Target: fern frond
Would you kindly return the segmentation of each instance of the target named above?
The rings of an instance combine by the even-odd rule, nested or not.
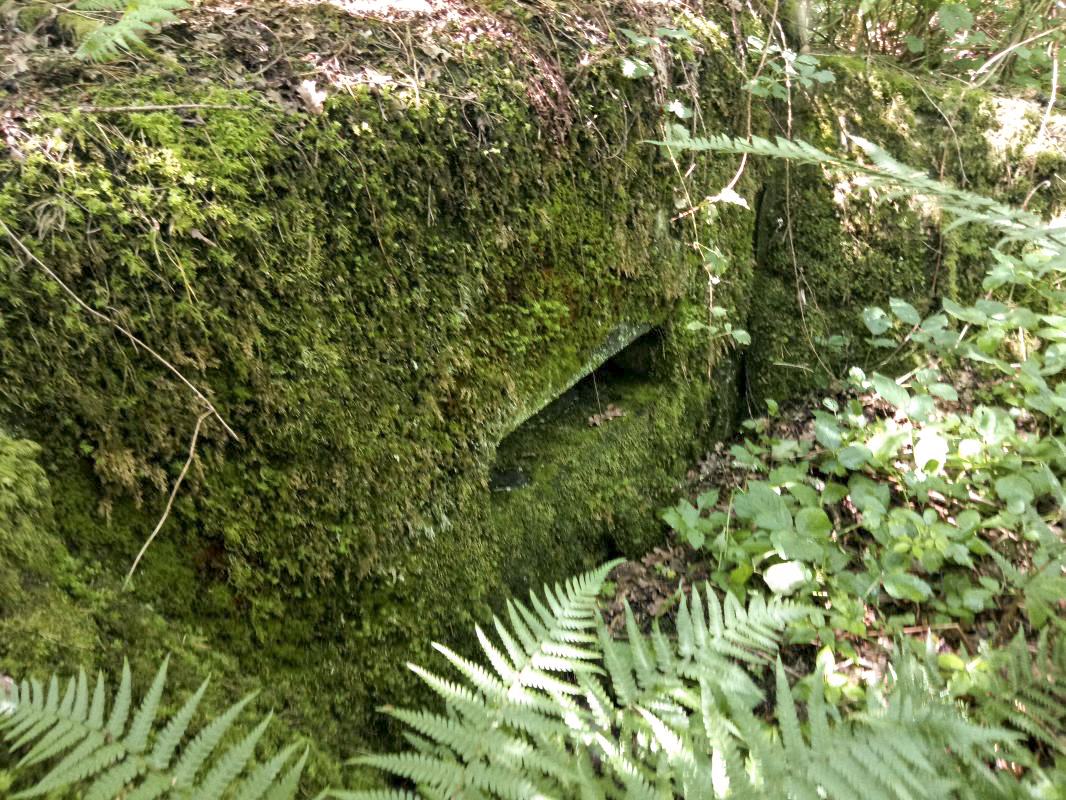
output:
[[[84,40],[74,54],[78,58],[94,61],[105,61],[117,55],[121,52],[142,44],[144,35],[156,31],[163,25],[176,21],[177,17],[174,12],[188,8],[188,3],[183,0],[133,0],[127,3],[116,0],[83,0],[75,5],[79,10],[102,12],[123,12],[121,17],[113,23],[101,25]]]
[[[415,666],[411,668],[446,701],[447,714],[389,708],[384,711],[409,727],[415,751],[357,758],[353,763],[380,768],[413,782],[423,797],[719,798],[791,797],[795,800],[931,800],[944,797],[999,796],[1003,786],[988,769],[995,747],[1010,739],[1008,732],[972,725],[939,696],[920,670],[901,663],[887,702],[873,695],[866,712],[845,720],[825,702],[818,675],[810,701],[800,710],[776,652],[786,627],[811,611],[789,601],[753,598],[746,607],[729,595],[721,602],[709,586],[680,598],[675,639],[654,626],[650,635],[641,632],[627,606],[625,641],[614,640],[595,612],[595,597],[607,571],[599,570],[523,604],[508,604],[509,627],[494,619],[499,646],[480,627],[476,632],[490,666],[486,667],[438,646],[466,683],[453,683]],[[772,723],[754,714],[766,701],[750,673],[775,660],[775,719]],[[402,797],[401,793],[332,793],[338,799]]]
[[[298,743],[293,743],[278,753],[274,757],[258,766],[237,788],[234,793],[236,800],[261,800],[276,782],[276,778],[289,760],[299,747]]]
[[[124,742],[125,747],[132,753],[139,753],[144,750],[162,695],[169,663],[169,654],[164,659],[134,718]]]
[[[99,12],[122,12],[127,6],[127,0],[80,0],[73,5],[78,11]]]
[[[191,785],[198,771],[209,758],[212,752],[246,705],[258,694],[253,692],[232,705],[220,716],[211,721],[188,745],[174,769],[174,778],[177,785]]]
[[[250,766],[257,745],[272,717],[268,715],[254,730],[220,756],[214,757],[216,745],[254,695],[247,696],[210,723],[182,749],[187,730],[207,687],[206,680],[160,731],[154,726],[163,695],[169,658],[164,659],[130,722],[133,695],[131,671],[124,660],[121,679],[105,726],[106,690],[104,678],[99,674],[90,698],[89,683],[82,669],[60,695],[58,678],[53,675],[46,692],[40,681],[30,680],[6,694],[0,715],[0,730],[10,751],[26,750],[14,768],[16,773],[32,766],[56,762],[37,783],[12,795],[13,799],[75,793],[87,800],[111,800],[120,796],[132,800],[151,800],[168,795],[216,800],[227,793],[239,800],[290,800],[295,794],[307,754],[281,778],[281,771],[296,749],[293,745],[259,766]],[[205,765],[207,774],[197,786],[192,781]],[[250,769],[250,774],[234,789],[240,775]],[[177,764],[172,764],[176,753],[180,754]]]
[[[993,670],[991,682],[987,688],[977,693],[976,700],[982,715],[993,724],[1007,726],[1039,742],[1059,757],[1066,756],[1066,634],[1045,627],[1034,644],[1027,641],[1021,630],[1006,648],[992,655]]]
[[[219,800],[223,793],[243,770],[253,755],[257,744],[274,715],[268,714],[266,718],[242,740],[233,746],[217,761],[198,786],[192,790],[192,795],[200,800]]]
[[[265,800],[292,800],[296,795],[303,770],[307,762],[309,750],[305,747],[300,759],[291,767],[285,775],[270,788],[266,795]]]
[[[172,756],[180,741],[184,736],[190,722],[207,688],[209,680],[205,680],[194,694],[190,696],[182,707],[170,720],[158,736],[150,757],[151,764],[157,769],[165,769],[170,763]]]
[[[685,128],[675,125],[672,131],[672,138],[654,143],[671,149],[736,153],[787,159],[795,163],[834,168],[842,172],[863,175],[873,186],[899,190],[929,198],[954,217],[951,227],[976,222],[1001,231],[1006,240],[1049,240],[1066,247],[1066,228],[1049,226],[1035,214],[1003,204],[932,178],[897,161],[885,150],[858,136],[849,135],[848,139],[864,152],[869,160],[868,164],[826,153],[805,142],[777,138],[773,141],[758,136],[745,140],[722,135],[699,138],[690,137]]]

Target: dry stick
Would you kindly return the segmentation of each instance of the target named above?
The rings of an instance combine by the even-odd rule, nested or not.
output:
[[[1046,36],[1057,32],[1065,28],[1066,25],[1061,25],[1034,35],[1024,40],[1014,44],[992,57],[974,73],[971,83],[975,86],[980,87],[990,79],[994,74],[994,72],[990,72],[979,80],[975,81],[978,76],[990,69],[990,67],[1008,55],[1016,49]]]
[[[1038,131],[1035,138],[1034,142],[1038,144],[1040,143],[1046,129],[1055,104],[1059,85],[1059,77],[1058,73],[1059,69],[1059,41],[1054,41],[1051,46],[1052,66],[1050,97]]]
[[[127,337],[135,346],[145,350],[164,366],[194,393],[205,406],[210,414],[215,416],[228,434],[236,441],[241,439],[222,417],[205,395],[198,389],[171,363],[151,347],[114,319],[94,309],[79,297],[57,274],[31,252],[17,235],[0,219],[0,228],[22,252],[48,276],[60,286],[78,305],[95,318],[109,325]]]
[[[188,458],[174,484],[163,513],[151,534],[145,541],[133,562],[126,576],[122,589],[125,591],[141,559],[169,516],[176,494],[195,457],[195,449],[201,427],[205,419],[213,413],[205,410],[198,418],[191,438]]]

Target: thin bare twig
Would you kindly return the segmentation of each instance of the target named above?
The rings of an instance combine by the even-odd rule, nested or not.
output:
[[[1049,100],[1038,131],[1035,138],[1034,143],[1040,144],[1048,125],[1056,100],[1059,87],[1059,41],[1054,41],[1051,46],[1051,62],[1052,66],[1051,79],[1051,88]]]
[[[988,72],[981,80],[976,80],[981,74],[985,72],[1016,49],[1046,36],[1057,32],[1066,28],[1066,25],[1060,25],[1044,31],[1027,38],[1014,44],[993,56],[972,75],[971,83],[975,86],[982,86],[996,73]]]
[[[144,542],[126,576],[122,589],[125,591],[141,559],[169,516],[176,494],[195,457],[195,449],[202,423],[213,412],[205,411],[198,418],[191,438],[188,458],[174,484],[163,513],[149,537]]]
[[[98,311],[87,304],[49,267],[30,251],[23,242],[1,219],[0,230],[35,264],[84,310],[95,318],[109,325],[127,337],[135,346],[143,349],[156,359],[192,391],[208,410],[209,413],[215,416],[228,434],[238,442],[240,438],[219,413],[205,395],[182,374],[172,363],[114,319]]]

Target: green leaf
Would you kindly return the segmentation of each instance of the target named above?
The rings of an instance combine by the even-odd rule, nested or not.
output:
[[[837,482],[829,481],[826,485],[822,492],[821,503],[825,505],[832,505],[837,503],[844,499],[848,495],[849,491],[847,487]]]
[[[719,489],[713,488],[700,494],[697,498],[697,507],[701,510],[714,507],[717,504],[719,496]]]
[[[914,54],[918,54],[924,52],[925,48],[925,41],[919,37],[907,34],[904,39],[908,51]]]
[[[630,29],[622,27],[618,29],[628,38],[630,42],[639,47],[647,46],[653,44],[656,42],[655,38],[641,35]]]
[[[846,468],[852,470],[858,470],[870,460],[872,456],[870,449],[863,445],[851,445],[839,451],[836,455],[838,461]]]
[[[921,322],[921,317],[913,305],[899,298],[890,298],[889,303],[892,313],[905,324],[913,326],[918,326]]]
[[[654,74],[654,69],[646,62],[639,59],[631,58],[624,58],[622,61],[622,72],[625,77],[631,79],[637,79],[647,77]]]
[[[693,111],[679,100],[672,100],[665,108],[665,110],[681,119],[690,119],[693,115]]]
[[[937,663],[940,668],[953,671],[961,671],[965,670],[966,666],[965,662],[956,654],[948,652],[949,653],[942,653],[937,656]]]
[[[750,334],[745,330],[739,328],[731,330],[730,334],[737,343],[744,346],[750,345],[752,340]]]
[[[665,27],[656,27],[654,32],[656,36],[678,40],[691,40],[692,36],[687,30]]]
[[[922,602],[932,596],[932,589],[924,580],[910,573],[900,571],[886,573],[883,577],[883,584],[888,594],[897,599],[903,599],[915,602]]]
[[[929,393],[935,397],[950,402],[957,402],[959,398],[957,391],[951,385],[943,383],[933,383],[928,388]]]
[[[832,524],[827,513],[820,508],[807,507],[798,511],[795,517],[795,526],[798,533],[802,536],[820,539],[827,538],[832,530]]]
[[[834,450],[839,447],[842,441],[842,436],[839,425],[835,416],[819,411],[813,411],[815,440],[828,450]]]
[[[739,518],[751,520],[757,525],[768,530],[787,529],[792,528],[792,518],[785,501],[769,484],[760,481],[750,483],[745,491],[737,493],[734,497],[734,510]]]
[[[940,26],[949,34],[953,34],[959,31],[971,28],[974,23],[973,14],[963,5],[956,3],[945,3],[938,9],[937,14]]]
[[[1034,498],[1033,486],[1023,477],[1019,475],[1008,475],[996,480],[995,487],[997,495],[1006,502],[1008,511],[1015,514],[1021,514]]]
[[[865,307],[862,312],[863,321],[867,328],[874,336],[878,336],[888,331],[892,324],[891,320],[882,308],[876,307]]]
[[[870,379],[876,392],[887,402],[898,408],[903,408],[907,403],[909,396],[908,392],[900,386],[892,379],[879,373],[874,373]]]
[[[808,562],[820,561],[824,555],[824,547],[818,543],[799,536],[791,529],[779,529],[771,533],[771,542],[778,553],[782,558]]]

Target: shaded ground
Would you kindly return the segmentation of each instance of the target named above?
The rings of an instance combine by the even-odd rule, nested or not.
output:
[[[954,620],[945,622],[930,603],[923,606],[874,593],[864,605],[865,635],[838,629],[833,632],[838,646],[844,642],[853,655],[835,663],[835,671],[857,685],[881,681],[901,635],[933,643],[937,653],[971,657],[979,652],[982,642],[1004,647],[1019,630],[1032,634],[1017,601],[993,606],[975,615],[972,621]],[[715,557],[706,550],[692,548],[664,523],[664,541],[637,561],[626,562],[613,571],[604,613],[610,630],[624,634],[627,603],[641,628],[646,631],[657,621],[670,629],[680,594],[707,580],[715,570]],[[729,509],[731,493],[760,475],[738,463],[730,448],[751,435],[719,444],[694,465],[688,474],[685,495],[692,502],[707,490],[721,490],[717,510]],[[818,454],[812,410],[821,407],[824,395],[810,395],[804,402],[769,419],[755,420],[753,429],[765,428],[761,443],[795,440],[811,444],[810,458]],[[862,526],[862,515],[848,499],[827,508],[836,531],[847,531],[837,543],[857,561],[873,542]],[[784,664],[794,678],[811,673],[821,641],[792,642],[781,651]],[[1026,566],[1032,548],[1008,530],[992,531],[985,540],[1016,565]],[[960,397],[955,410],[973,410],[976,387],[973,376],[965,372],[955,377]],[[932,491],[926,506],[934,508],[942,519],[950,521],[965,508]],[[892,416],[892,409],[875,395],[850,395],[859,400],[867,418]],[[990,560],[980,559],[973,573],[975,578],[999,576]],[[894,505],[907,503],[901,486],[891,486]],[[751,584],[756,591],[767,591],[760,577],[752,575]],[[831,396],[842,407],[850,396],[840,393]],[[894,620],[913,615],[914,623],[901,625]],[[1066,611],[1066,597],[1058,602],[1059,611]],[[1019,418],[1019,428],[1024,430],[1026,418]]]

